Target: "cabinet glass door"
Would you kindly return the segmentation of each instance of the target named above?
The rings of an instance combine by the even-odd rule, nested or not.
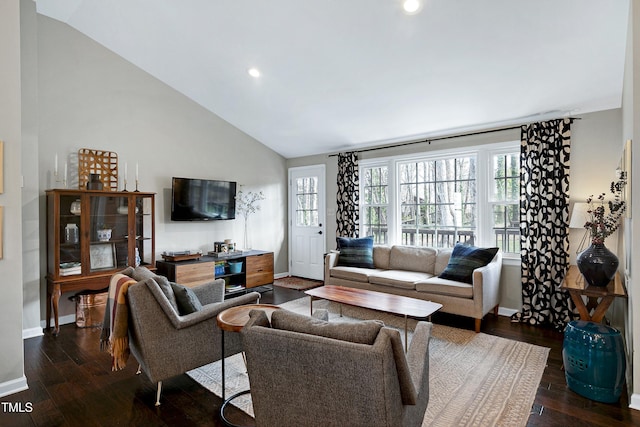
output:
[[[136,232],[135,247],[136,265],[154,265],[153,224],[154,213],[153,209],[154,203],[153,196],[135,196],[135,228]]]
[[[82,273],[81,256],[81,200],[79,196],[69,195],[62,195],[59,200],[60,217],[58,223],[59,229],[57,233],[59,237],[58,245],[59,249],[59,272],[60,276],[68,276],[79,275]]]
[[[129,245],[128,197],[121,196],[91,195],[89,199],[90,210],[89,221],[89,249],[90,271],[94,272],[125,267],[128,265]]]

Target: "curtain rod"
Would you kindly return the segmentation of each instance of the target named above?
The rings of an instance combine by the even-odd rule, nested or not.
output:
[[[352,152],[359,153],[380,150],[382,149],[395,148],[428,142],[430,145],[432,141],[436,141],[457,138],[469,136],[473,136],[504,131],[511,130],[520,129],[522,125],[513,126],[473,132],[437,137],[420,140],[382,146],[367,148],[359,150],[348,150],[344,152]],[[572,122],[576,120],[581,120],[581,118],[569,117]],[[339,152],[334,154],[329,154],[328,157],[335,157],[339,155]]]

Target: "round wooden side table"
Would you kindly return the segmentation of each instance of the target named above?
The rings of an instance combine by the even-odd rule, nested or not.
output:
[[[220,409],[220,418],[225,425],[232,427],[239,427],[227,420],[224,415],[224,411],[227,405],[234,399],[242,395],[250,393],[250,390],[241,391],[225,399],[225,345],[224,340],[226,332],[240,332],[250,319],[249,314],[254,309],[265,311],[270,320],[271,313],[281,307],[275,305],[265,304],[250,304],[239,306],[231,307],[219,313],[217,317],[217,323],[221,330],[221,353],[222,383],[222,396],[223,402]]]

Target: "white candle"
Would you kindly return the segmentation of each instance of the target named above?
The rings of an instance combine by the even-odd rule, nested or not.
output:
[[[57,175],[58,173],[58,156],[56,152],[54,159],[54,174]]]
[[[64,174],[63,179],[65,183],[67,179],[67,164],[65,161],[64,168]]]
[[[124,179],[126,182],[127,178],[127,164],[125,161],[124,166]]]
[[[136,164],[135,178],[137,182],[139,178],[139,169],[137,161],[136,163]]]

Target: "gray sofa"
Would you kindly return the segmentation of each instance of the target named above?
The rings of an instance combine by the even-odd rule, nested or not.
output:
[[[436,302],[443,305],[441,311],[448,313],[475,318],[475,331],[480,332],[482,318],[492,309],[497,316],[500,295],[499,287],[502,264],[502,252],[498,251],[492,261],[484,267],[478,268],[473,271],[471,284],[437,277],[446,269],[453,249],[441,249],[395,245],[397,246],[373,246],[373,268],[338,266],[339,251],[330,252],[325,257],[324,285],[334,285],[365,289],[405,296]]]
[[[256,426],[367,426],[421,426],[429,399],[429,344],[431,324],[427,322],[418,322],[406,355],[399,331],[385,327],[379,321],[343,322],[327,322],[281,309],[272,312],[271,323],[262,310],[252,310],[250,319],[241,332],[245,353]]]

